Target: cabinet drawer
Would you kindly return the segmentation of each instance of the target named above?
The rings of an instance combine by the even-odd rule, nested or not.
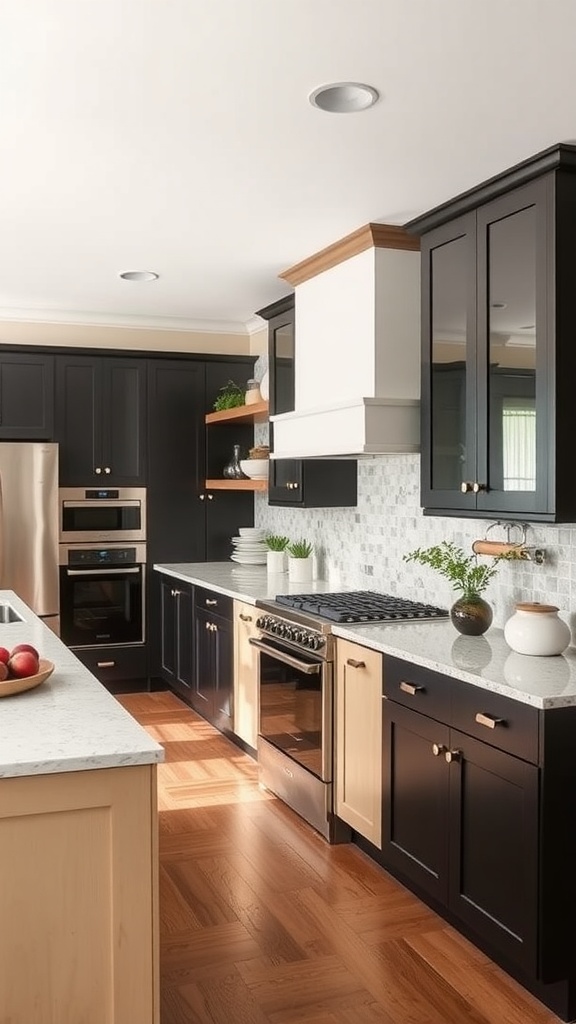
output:
[[[384,660],[383,685],[383,694],[388,698],[435,719],[448,723],[450,719],[450,697],[452,680],[429,669],[388,656]]]
[[[231,620],[233,616],[233,600],[232,598],[201,587],[195,586],[195,605],[196,609],[202,609],[214,615],[218,615]]]
[[[453,685],[452,710],[451,724],[461,731],[497,748],[536,764],[538,759],[539,711],[531,706],[481,688],[454,680]]]
[[[146,644],[137,646],[115,647],[88,649],[78,649],[73,652],[78,658],[104,685],[130,679],[146,679],[148,674],[147,649]]]

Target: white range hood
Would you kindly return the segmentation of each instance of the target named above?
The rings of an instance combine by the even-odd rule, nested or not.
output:
[[[295,411],[271,417],[274,426],[272,458],[352,457],[360,455],[419,451],[420,345],[420,269],[419,240],[395,225],[370,224],[280,275],[295,287]]]

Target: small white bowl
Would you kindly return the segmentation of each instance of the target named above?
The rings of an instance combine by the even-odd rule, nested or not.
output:
[[[238,532],[239,536],[246,539],[259,540],[263,539],[269,531],[265,528],[247,527],[239,527]]]
[[[252,479],[267,479],[269,470],[269,459],[249,459],[247,460],[240,460],[240,465],[243,472],[246,476]]]

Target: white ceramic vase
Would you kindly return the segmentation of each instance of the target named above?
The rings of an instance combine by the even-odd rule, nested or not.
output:
[[[286,555],[285,551],[269,550],[267,552],[267,572],[272,574],[283,573],[286,571]]]
[[[556,606],[534,603],[517,603],[515,612],[505,624],[504,635],[506,641],[513,651],[523,655],[549,656],[561,654],[570,643],[571,635],[569,625],[557,616],[559,610]]]
[[[313,559],[311,555],[305,558],[297,558],[290,556],[288,558],[288,569],[289,581],[295,583],[307,583],[313,580]]]

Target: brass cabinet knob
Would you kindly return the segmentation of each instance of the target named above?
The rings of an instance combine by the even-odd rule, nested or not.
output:
[[[204,494],[200,494],[199,496],[199,500],[201,501],[205,501],[206,495]]]
[[[447,748],[444,744],[440,744],[434,743],[432,746],[433,755],[437,757],[443,753],[445,753]]]
[[[468,493],[473,490],[473,485],[471,482],[467,481],[462,481],[460,489],[463,494]]]
[[[96,467],[95,469],[95,473],[98,475],[99,475],[103,472],[102,471],[100,467]]]
[[[298,482],[294,482],[292,486],[293,488],[294,489],[298,489],[299,485]]]
[[[208,500],[211,501],[212,501],[214,497],[213,494],[209,493],[207,495]]]
[[[445,759],[447,763],[457,762],[460,761],[462,752],[459,750],[449,750],[445,752]]]
[[[104,469],[104,473],[106,474],[110,474],[111,472],[111,468],[109,467],[105,467]]]
[[[472,488],[473,492],[476,494],[486,491],[487,489],[486,485],[482,483],[476,482],[474,482]]]

